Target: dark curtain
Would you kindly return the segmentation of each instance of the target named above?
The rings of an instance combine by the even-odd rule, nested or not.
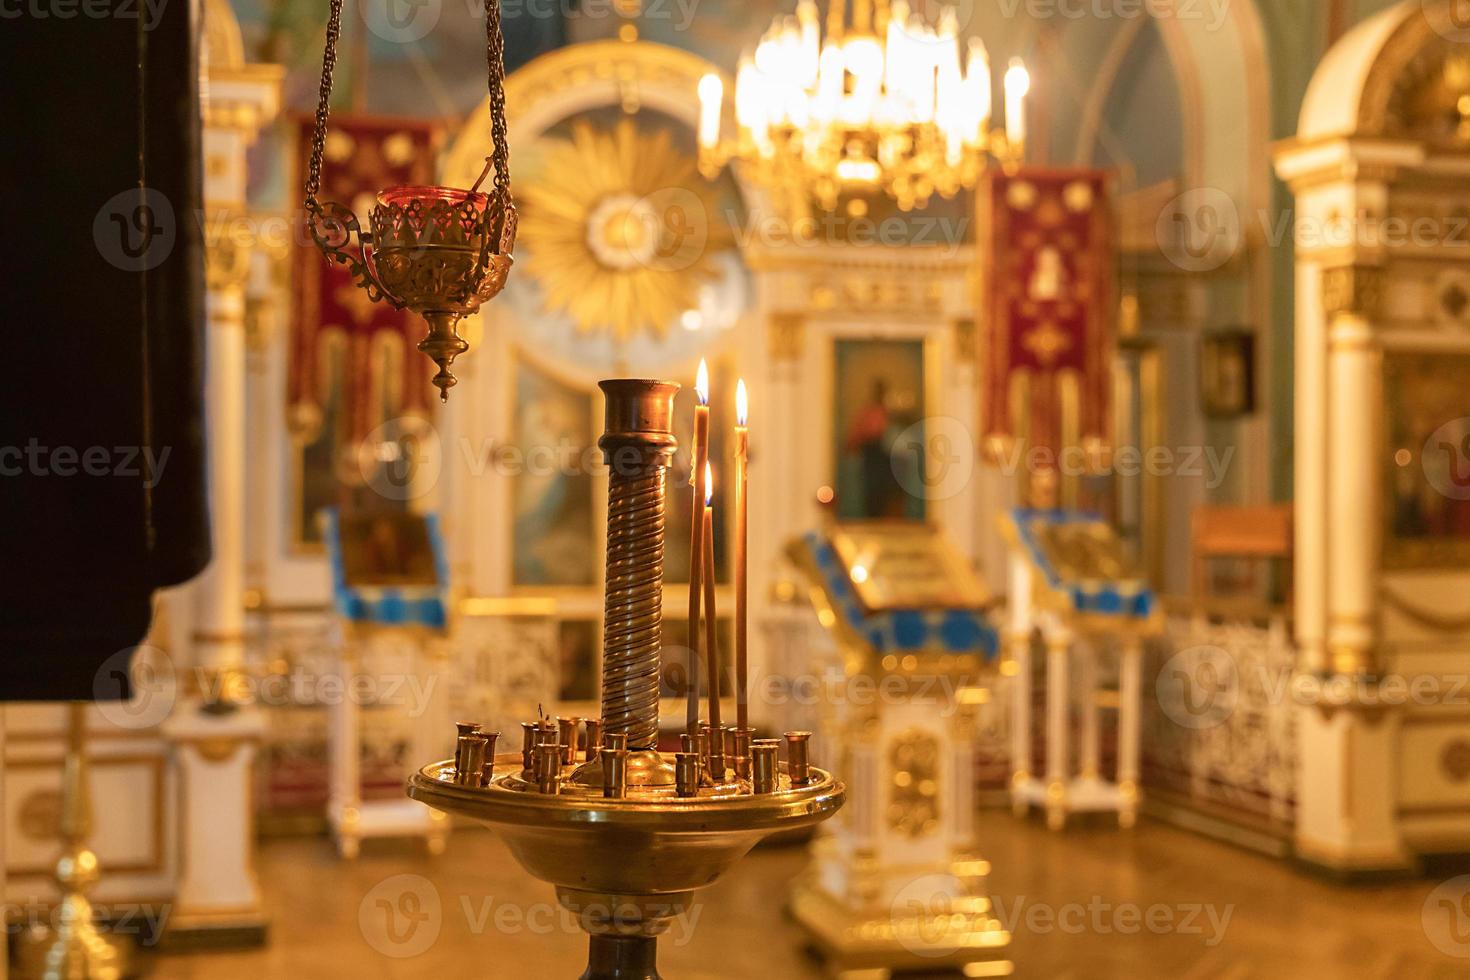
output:
[[[153,590],[194,576],[209,560],[203,413],[203,278],[197,49],[191,3],[181,3],[94,6],[26,5],[0,29],[0,57],[7,79],[3,130],[4,328],[0,373],[0,569],[0,700],[51,700],[125,696],[113,659],[141,641],[149,625]]]

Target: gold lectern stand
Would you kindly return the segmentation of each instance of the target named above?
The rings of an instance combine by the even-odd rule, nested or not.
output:
[[[904,972],[960,973],[968,977],[1008,976],[1014,969],[1007,952],[1012,937],[996,916],[986,888],[991,863],[977,853],[974,820],[974,740],[979,710],[991,700],[998,640],[984,613],[990,599],[978,577],[937,526],[918,521],[840,522],[791,542],[786,552],[806,578],[814,622],[801,650],[813,664],[818,649],[835,647],[843,666],[844,696],[831,698],[822,723],[832,733],[851,792],[847,807],[815,850],[814,866],[794,883],[789,905],[824,961],[828,975],[839,980],[883,980]]]
[[[93,920],[93,910],[87,895],[101,877],[97,855],[88,848],[92,819],[85,747],[86,703],[76,702],[68,705],[68,743],[64,764],[60,826],[62,853],[56,865],[55,877],[61,893],[54,917],[55,927],[39,927],[20,938],[17,977],[21,980],[116,980],[129,975],[130,959],[128,947],[122,942],[102,934]]]

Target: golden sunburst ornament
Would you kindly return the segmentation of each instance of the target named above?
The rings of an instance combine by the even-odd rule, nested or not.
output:
[[[668,130],[644,131],[626,117],[609,130],[582,119],[573,123],[570,139],[547,139],[538,148],[540,163],[538,177],[520,191],[522,209],[520,240],[525,252],[524,269],[542,285],[548,309],[569,315],[581,332],[608,331],[620,341],[646,329],[661,337],[671,322],[698,305],[700,286],[717,275],[711,257],[728,244],[728,236],[714,219],[716,203],[713,187],[699,176],[695,160],[677,149]]]

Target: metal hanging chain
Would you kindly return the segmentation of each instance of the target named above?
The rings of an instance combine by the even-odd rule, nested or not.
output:
[[[494,185],[496,196],[502,204],[509,201],[509,158],[504,89],[504,43],[499,0],[485,0],[488,80],[493,150],[492,157],[495,172]],[[330,10],[326,33],[318,106],[316,110],[306,188],[306,205],[309,210],[318,210],[317,194],[320,190],[322,164],[337,54],[337,45],[340,37],[343,0],[329,0]]]
[[[487,31],[487,53],[488,81],[492,136],[492,160],[495,170],[494,185],[497,198],[502,206],[509,204],[509,158],[504,83],[505,78],[504,59],[504,40],[502,30],[500,0],[485,0]]]
[[[316,196],[320,189],[322,162],[336,59],[336,49],[341,29],[342,0],[330,0],[330,12],[327,26],[321,78],[319,89],[319,103],[316,111],[306,190],[306,207],[312,211],[317,210],[318,204]]]

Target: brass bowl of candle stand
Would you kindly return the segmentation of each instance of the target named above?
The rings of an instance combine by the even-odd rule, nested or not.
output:
[[[673,788],[629,788],[627,797],[609,800],[596,790],[567,781],[556,794],[541,793],[521,776],[521,755],[507,754],[496,757],[496,776],[483,788],[456,784],[453,760],[429,764],[409,779],[408,796],[442,811],[478,821],[496,830],[528,873],[555,886],[560,904],[578,915],[582,928],[589,933],[589,966],[583,980],[606,978],[656,980],[655,940],[693,901],[693,891],[713,883],[762,839],[774,833],[815,825],[835,813],[845,801],[845,787],[828,772],[811,767],[811,783],[794,788],[783,772],[776,792],[755,794],[738,782],[703,788],[697,797],[679,798]]]

